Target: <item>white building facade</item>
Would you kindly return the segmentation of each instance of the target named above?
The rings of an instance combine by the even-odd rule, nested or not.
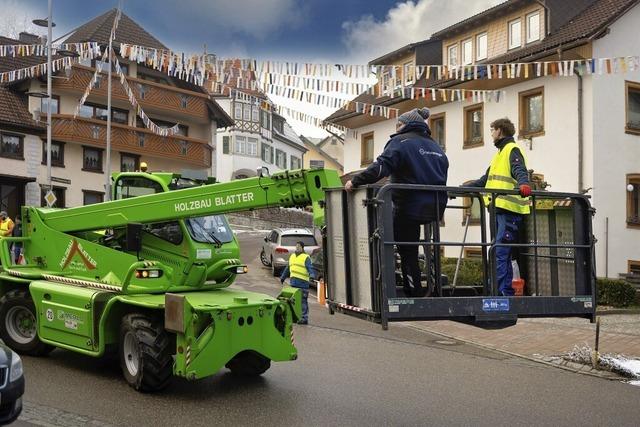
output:
[[[432,104],[430,124],[435,138],[444,145],[450,163],[448,183],[453,186],[459,186],[484,174],[496,150],[490,137],[489,124],[497,118],[509,117],[516,126],[517,141],[526,158],[528,167],[541,179],[550,184],[549,191],[578,193],[582,192],[590,196],[592,205],[596,210],[593,223],[596,246],[597,275],[615,278],[640,268],[640,133],[640,70],[599,75],[540,77],[498,87],[507,94],[500,102],[473,103],[469,101]],[[640,21],[640,6],[633,6],[615,18],[601,37],[593,37],[588,44],[566,52],[567,58],[578,59],[575,55],[597,58],[625,57],[638,54],[636,29]],[[345,140],[345,174],[360,170],[369,162],[371,155],[365,155],[368,149],[374,159],[381,153],[391,134],[395,132],[395,120],[382,120],[357,127],[357,139],[351,133]],[[464,211],[451,209],[446,211],[441,236],[444,241],[463,241]],[[530,120],[526,111],[533,99],[538,116],[532,120],[542,126],[527,134],[522,131]],[[481,132],[475,140],[469,141],[468,133],[473,120],[478,120]],[[480,227],[472,222],[467,241],[480,241]],[[408,101],[400,112],[426,104]],[[459,248],[445,248],[446,256],[458,256]],[[443,41],[444,59],[450,47]],[[479,213],[473,208],[472,217]]]
[[[272,172],[288,169],[298,169],[302,167],[303,156],[306,151],[302,142],[284,118],[273,112],[267,103],[255,96],[236,95],[236,91],[232,91],[235,96],[214,96],[217,102],[235,121],[235,126],[217,131],[217,145],[215,159],[215,177],[222,182],[255,176],[258,168],[267,167]]]

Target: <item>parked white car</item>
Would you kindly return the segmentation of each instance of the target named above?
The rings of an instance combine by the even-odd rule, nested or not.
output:
[[[304,245],[306,254],[311,255],[314,250],[320,248],[313,231],[308,229],[282,229],[278,228],[271,231],[265,236],[260,255],[260,259],[265,266],[271,267],[274,276],[280,275],[282,270],[288,265],[290,255],[295,252],[295,246],[298,241],[302,241]]]

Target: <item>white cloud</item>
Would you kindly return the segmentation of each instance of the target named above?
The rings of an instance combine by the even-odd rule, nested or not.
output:
[[[467,0],[419,0],[399,3],[389,10],[383,21],[377,21],[372,15],[365,15],[356,21],[345,21],[342,26],[344,31],[343,42],[347,48],[351,61],[358,62],[366,62],[402,47],[402,46],[429,38],[431,34],[493,6],[503,2],[503,0],[477,0],[472,2]]]
[[[19,33],[23,31],[40,35],[46,34],[46,28],[37,27],[32,22],[33,19],[40,18],[46,18],[46,7],[42,10],[38,10],[25,4],[18,0],[3,0],[1,7],[2,13],[0,13],[0,35],[11,38],[18,38]]]

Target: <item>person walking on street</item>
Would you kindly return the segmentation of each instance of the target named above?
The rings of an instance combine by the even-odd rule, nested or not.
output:
[[[300,240],[296,245],[295,253],[289,257],[289,263],[285,268],[280,277],[281,284],[283,284],[287,278],[290,278],[290,286],[301,289],[302,295],[302,317],[297,323],[303,325],[308,324],[308,299],[310,279],[315,279],[315,275],[310,256],[304,252],[304,243]]]
[[[390,175],[391,183],[430,185],[446,185],[449,165],[447,157],[437,142],[431,138],[431,132],[426,122],[431,112],[427,107],[419,109],[414,109],[399,116],[396,126],[396,133],[391,136],[382,153],[373,163],[345,184],[346,191],[352,191],[354,187],[374,183]],[[392,192],[394,223],[394,239],[399,242],[415,242],[419,240],[421,225],[427,223],[441,220],[448,200],[447,192],[405,190],[397,189]],[[405,245],[399,244],[398,249],[401,260],[403,287],[406,296],[430,296],[432,289],[423,289],[421,283],[421,271],[419,267],[418,249],[417,245]]]
[[[504,195],[496,197],[495,203],[496,221],[497,227],[495,239],[496,243],[518,243],[519,229],[523,221],[523,216],[530,213],[529,198],[531,192],[525,159],[521,150],[514,141],[515,127],[508,118],[501,118],[491,123],[490,130],[494,143],[498,151],[494,156],[487,171],[481,178],[465,186],[482,187],[489,189],[518,190],[521,195]],[[514,296],[514,291],[512,287],[513,273],[511,258],[512,254],[512,247],[506,246],[496,246],[495,251],[498,290],[502,296]],[[488,207],[491,201],[491,196],[484,196],[485,203]]]
[[[19,259],[22,248],[22,242],[14,242],[12,250],[12,261],[15,265]],[[17,215],[15,221],[15,225],[13,229],[12,236],[15,237],[22,237],[22,230],[21,219],[19,215]]]

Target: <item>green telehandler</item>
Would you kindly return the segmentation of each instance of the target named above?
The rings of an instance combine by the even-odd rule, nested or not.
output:
[[[57,347],[96,357],[117,353],[125,380],[138,391],[155,391],[166,387],[173,375],[193,380],[211,376],[225,366],[238,375],[260,375],[270,367],[271,361],[295,360],[298,353],[292,342],[292,325],[300,315],[300,292],[286,286],[277,298],[230,288],[238,274],[246,273],[247,267],[239,260],[239,245],[223,214],[269,207],[312,206],[315,224],[324,223],[324,190],[341,186],[337,171],[316,169],[287,171],[224,183],[199,182],[171,173],[126,172],[113,175],[113,201],[66,209],[56,209],[26,206],[22,208],[23,236],[0,238],[0,338],[16,351],[31,355],[44,355]],[[9,256],[12,243],[22,243],[25,264],[14,264]]]

